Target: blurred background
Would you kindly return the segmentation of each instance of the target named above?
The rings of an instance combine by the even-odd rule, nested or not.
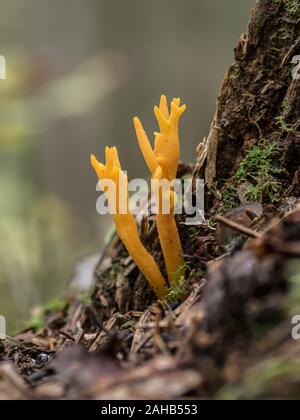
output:
[[[7,79],[0,82],[0,314],[6,316],[9,334],[24,327],[36,308],[65,291],[75,263],[86,255],[95,255],[94,262],[98,257],[107,236],[110,220],[97,215],[95,207],[97,197],[95,176],[89,164],[89,153],[94,153],[102,160],[105,145],[118,145],[122,164],[130,177],[149,177],[133,132],[132,117],[138,114],[150,134],[156,128],[152,110],[163,92],[169,97],[180,96],[188,108],[181,123],[182,160],[194,161],[196,146],[208,133],[215,106],[216,95],[225,72],[233,59],[233,51],[241,33],[245,31],[254,0],[87,0],[11,0],[1,2],[0,21],[1,31],[0,54],[5,56]]]

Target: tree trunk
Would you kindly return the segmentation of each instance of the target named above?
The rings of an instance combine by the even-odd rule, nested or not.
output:
[[[235,182],[235,176],[241,162],[254,145],[275,143],[277,152],[281,157],[277,160],[276,181],[281,183],[283,193],[290,195],[299,196],[300,184],[299,164],[300,160],[300,136],[299,129],[300,85],[297,73],[297,54],[300,54],[300,6],[298,0],[259,0],[253,10],[247,33],[243,34],[235,51],[235,62],[229,69],[224,79],[217,101],[216,111],[209,135],[198,147],[195,177],[205,177],[206,183],[210,192],[215,185],[222,186],[229,180]],[[253,178],[249,182],[256,182]]]

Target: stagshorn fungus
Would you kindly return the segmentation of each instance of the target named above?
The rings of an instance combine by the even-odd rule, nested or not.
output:
[[[168,281],[166,281],[154,259],[141,242],[138,232],[136,221],[129,208],[128,193],[128,182],[127,175],[122,171],[116,147],[106,147],[106,165],[100,163],[93,154],[91,158],[91,163],[97,174],[100,182],[100,186],[105,193],[113,216],[117,232],[129,253],[153,289],[157,297],[161,299],[165,297],[168,291],[168,286],[176,287],[182,275],[180,269],[184,264],[181,244],[174,213],[174,208],[177,197],[171,182],[176,179],[180,153],[180,148],[178,132],[179,120],[185,109],[185,105],[180,106],[180,98],[173,99],[171,103],[171,109],[169,113],[166,96],[162,95],[159,107],[154,107],[154,113],[159,124],[160,132],[155,132],[155,141],[153,149],[139,119],[135,116],[134,124],[139,144],[146,163],[151,173],[151,179],[160,182],[164,180],[169,180],[167,190],[159,183],[156,193],[157,209],[156,219],[159,238],[166,266]],[[114,188],[107,188],[106,181],[112,181]],[[165,212],[165,205],[167,201],[169,211]]]

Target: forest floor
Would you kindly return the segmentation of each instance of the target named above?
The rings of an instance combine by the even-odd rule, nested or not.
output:
[[[171,291],[166,300],[157,302],[139,272],[117,238],[111,241],[96,269],[97,281],[90,298],[59,301],[44,311],[43,318],[15,337],[0,342],[0,399],[160,399],[189,398],[218,398],[227,399],[300,397],[300,342],[292,338],[292,317],[299,314],[300,272],[300,207],[295,200],[284,207],[245,205],[221,216],[214,216],[209,223],[196,227],[181,226],[186,265],[185,279],[177,289]],[[156,234],[154,222],[147,232],[154,253],[157,245],[150,237]]]

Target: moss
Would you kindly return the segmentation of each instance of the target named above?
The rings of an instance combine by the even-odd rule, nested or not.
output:
[[[268,175],[272,170],[272,159],[276,146],[274,142],[269,144],[265,143],[261,145],[256,145],[250,149],[245,157],[240,164],[239,168],[236,174],[236,178],[241,181],[245,181],[247,176],[250,175],[255,177]]]
[[[57,312],[62,310],[69,306],[71,304],[65,299],[60,298],[62,299],[57,298],[59,299],[54,299],[48,302],[44,307],[43,311],[45,314],[49,312]]]
[[[190,240],[192,240],[199,235],[200,228],[196,226],[193,226],[188,229],[188,235]]]
[[[294,126],[286,121],[286,116],[289,114],[290,110],[290,106],[289,102],[286,97],[282,102],[281,107],[281,113],[280,115],[276,117],[276,123],[279,129],[279,130],[276,134],[280,136],[294,132],[295,130]]]
[[[68,300],[61,298],[62,299],[57,298],[52,300],[45,304],[31,320],[27,323],[27,327],[35,331],[36,331],[44,327],[45,323],[45,316],[50,313],[53,312],[58,312],[63,310],[66,309],[66,310],[70,308],[70,303]]]
[[[113,279],[111,280],[116,280],[118,275],[119,274],[124,272],[124,268],[120,262],[115,262],[117,263],[113,263],[109,271],[109,278]]]
[[[299,0],[283,0],[283,2],[285,9],[286,13],[291,17],[295,17],[299,11],[300,9],[300,5]]]
[[[275,3],[279,4],[283,4],[284,9],[286,13],[289,17],[295,17],[299,11],[300,9],[300,7],[299,0],[274,0]]]
[[[290,39],[294,39],[295,35],[295,30],[291,26],[287,26],[287,25],[282,27],[278,30],[278,34],[277,34],[279,38],[285,41]]]
[[[79,303],[87,305],[91,303],[91,290],[88,290],[82,293],[78,296],[78,301]]]
[[[216,201],[218,201],[221,203],[218,209],[218,214],[223,214],[230,210],[239,206],[240,202],[237,192],[236,187],[236,181],[233,177],[230,181],[223,180],[219,180],[219,182],[215,182],[210,190],[211,195],[212,194]],[[214,231],[217,225],[213,219],[208,219],[208,224]]]
[[[30,320],[29,321],[27,325],[28,328],[34,330],[32,331],[36,331],[42,329],[44,326],[44,318],[43,314],[39,314],[35,316]]]
[[[285,98],[282,103],[281,108],[284,113],[288,113],[290,111],[291,107],[287,98]]]
[[[275,40],[277,44],[279,40],[283,41],[292,40],[296,37],[296,32],[295,28],[291,24],[286,22],[282,20],[279,25],[281,25],[276,32],[274,32],[270,38],[272,44]]]
[[[213,195],[221,202],[218,212],[223,214],[230,210],[238,207],[241,201],[237,190],[238,186],[244,183],[245,185],[243,196],[245,200],[253,202],[258,202],[262,201],[266,202],[273,203],[279,200],[279,194],[282,188],[277,176],[283,172],[279,167],[279,156],[276,142],[268,142],[264,139],[260,144],[256,145],[249,150],[240,164],[236,173],[230,180],[226,182],[220,190],[216,186],[211,190]],[[286,111],[288,110],[288,104],[286,100],[281,107]]]
[[[234,185],[227,183],[223,188],[221,192],[222,199],[222,203],[220,208],[219,211],[220,214],[223,214],[230,210],[239,206],[240,205],[240,201],[238,196],[237,191]]]
[[[278,201],[278,195],[281,191],[281,187],[280,183],[276,181],[271,177],[270,177],[262,182],[259,182],[257,185],[248,187],[245,192],[245,197],[250,201],[255,202],[259,202],[264,196],[266,201],[273,203]]]
[[[281,57],[281,54],[282,50],[276,47],[271,47],[270,50],[271,53],[270,56],[272,58],[276,61],[279,61]]]
[[[285,133],[290,133],[294,131],[294,129],[293,125],[289,124],[286,122],[286,118],[281,114],[280,116],[276,117],[277,124],[279,128],[280,129],[282,134]]]
[[[248,186],[244,194],[246,199],[252,201],[259,201],[263,199],[269,202],[273,202],[277,200],[281,187],[275,176],[282,172],[275,165],[276,159],[277,147],[275,142],[270,143],[263,141],[262,143],[253,147],[247,154],[240,164],[240,165],[236,174],[236,179],[241,182],[245,182],[249,178],[255,181],[255,185]]]
[[[182,300],[187,296],[188,292],[187,286],[188,282],[188,278],[197,274],[195,269],[192,269],[189,263],[185,262],[177,271],[174,276],[178,279],[176,285],[169,288],[166,296],[163,301],[168,305],[178,301]]]
[[[211,218],[207,220],[207,224],[212,231],[215,231],[216,229],[216,225],[217,225],[216,221],[212,218]]]
[[[169,288],[167,294],[164,299],[165,303],[169,304],[168,305],[173,303],[179,301],[183,300],[187,295],[188,292],[185,279],[183,275],[179,280],[177,285]]]

